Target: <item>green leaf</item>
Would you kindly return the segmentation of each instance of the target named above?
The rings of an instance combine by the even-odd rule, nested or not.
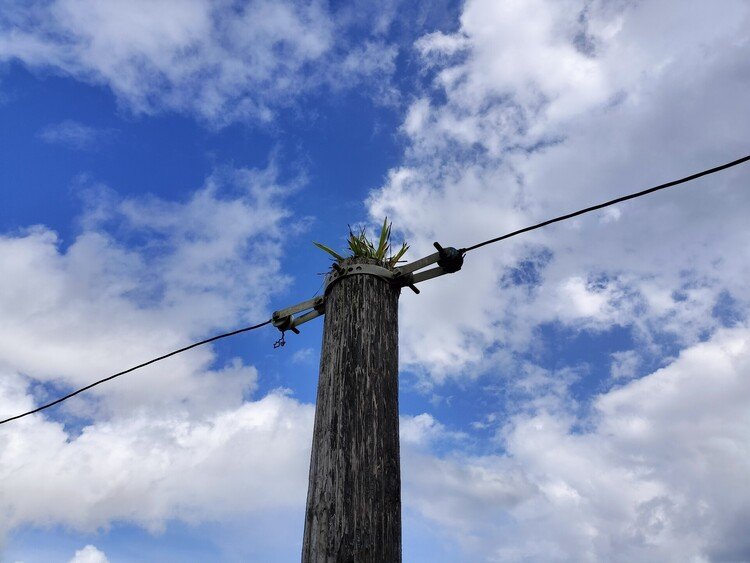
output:
[[[335,251],[327,246],[317,242],[313,242],[313,244],[322,250],[333,256],[336,260],[340,261],[344,261],[344,257],[343,257]]]
[[[355,256],[369,258],[373,257],[375,250],[371,243],[367,238],[365,229],[363,227],[357,235],[350,229],[349,246]]]
[[[366,227],[360,227],[356,232],[349,225],[348,247],[353,256],[374,259],[387,266],[393,267],[408,249],[408,247],[405,242],[402,247],[396,255],[386,258],[391,249],[390,239],[392,231],[392,223],[389,223],[386,216],[382,226],[377,246],[377,248],[368,237]],[[318,247],[340,261],[344,260],[344,257],[330,248],[320,243],[313,243]]]
[[[385,257],[389,247],[389,243],[391,227],[387,221],[387,216],[386,216],[381,230],[379,242],[375,257],[377,260],[383,261]]]
[[[405,254],[409,247],[406,243],[403,243],[401,249],[394,255],[390,259],[388,263],[389,267],[394,267],[398,262],[404,254]]]
[[[359,238],[362,243],[364,251],[368,257],[372,257],[375,251],[375,249],[371,241],[367,237],[366,231],[364,227],[361,227]]]
[[[349,248],[356,257],[357,253],[358,247],[357,245],[356,236],[354,232],[352,230],[350,225],[349,227],[349,235],[347,240]]]
[[[361,244],[357,236],[350,228],[350,232],[348,241],[349,249],[353,252],[354,256],[361,256]]]

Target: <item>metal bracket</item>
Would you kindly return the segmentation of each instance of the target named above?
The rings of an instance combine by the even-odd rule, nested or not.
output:
[[[459,271],[463,264],[463,259],[464,253],[452,247],[443,248],[437,241],[434,245],[438,252],[420,259],[396,269],[393,278],[394,282],[403,287],[408,287],[417,294],[421,293],[415,284],[449,273],[453,273]],[[416,272],[435,263],[439,266],[423,272]]]
[[[464,253],[452,247],[443,248],[439,243],[435,242],[434,246],[439,251],[393,270],[374,264],[354,264],[343,266],[337,263],[333,263],[333,271],[327,276],[325,286],[324,295],[313,298],[282,310],[275,311],[272,316],[272,324],[282,332],[282,337],[274,347],[284,346],[284,332],[289,330],[299,335],[298,326],[325,313],[325,300],[329,290],[336,283],[347,276],[356,275],[371,275],[382,279],[399,287],[408,287],[417,293],[421,293],[415,284],[449,273],[453,273],[460,270],[463,264]],[[436,263],[437,267],[421,272],[417,271]],[[295,317],[294,314],[304,312],[301,316]]]
[[[323,314],[324,314],[325,300],[325,296],[319,296],[300,303],[296,305],[274,312],[272,316],[272,324],[282,332],[290,330],[296,334],[299,334],[298,326]],[[294,317],[295,314],[309,309],[313,309],[298,317]]]
[[[363,263],[344,266],[334,263],[332,272],[327,276],[325,285],[324,294],[327,295],[331,287],[342,279],[352,275],[368,275],[375,276],[390,282],[394,275],[393,271],[381,266],[374,264],[369,264]]]

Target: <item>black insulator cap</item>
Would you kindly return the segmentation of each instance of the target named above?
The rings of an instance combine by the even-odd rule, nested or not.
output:
[[[453,273],[459,271],[463,264],[463,254],[455,248],[451,247],[443,248],[437,241],[433,244],[438,251],[440,257],[437,263],[447,273]]]

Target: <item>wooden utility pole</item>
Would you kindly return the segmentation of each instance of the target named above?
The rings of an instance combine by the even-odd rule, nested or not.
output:
[[[302,557],[303,563],[338,562],[367,562],[388,563],[401,561],[401,524],[398,383],[398,300],[400,289],[389,281],[373,275],[349,275],[330,285],[325,300],[325,318],[309,479]],[[376,262],[364,258],[349,258],[340,264],[343,269]]]
[[[272,321],[282,334],[275,347],[285,346],[284,331],[299,333],[299,326],[321,315],[325,315],[302,555],[302,563],[397,563],[401,561],[401,525],[398,385],[398,300],[401,287],[407,287],[419,294],[416,284],[461,270],[465,251],[449,247],[445,248],[434,242],[437,252],[401,266],[388,268],[380,261],[359,257],[343,258],[319,244],[338,259],[326,281],[325,294],[274,312]]]

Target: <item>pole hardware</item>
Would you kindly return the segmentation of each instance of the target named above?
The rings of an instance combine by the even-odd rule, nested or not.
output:
[[[398,287],[408,287],[417,294],[421,293],[416,284],[447,274],[457,272],[462,268],[465,252],[451,247],[443,247],[436,241],[433,246],[439,251],[392,270],[376,264],[359,263],[347,265],[334,262],[331,271],[326,278],[324,295],[313,298],[282,310],[275,311],[272,316],[272,322],[283,334],[276,347],[284,345],[283,333],[290,330],[296,334],[300,332],[297,327],[306,322],[324,314],[326,297],[332,287],[343,278],[354,275],[369,275],[377,277]],[[422,271],[418,271],[436,263],[437,267]],[[301,316],[293,316],[304,311]]]
[[[403,287],[408,287],[416,293],[420,293],[415,284],[449,273],[454,273],[460,270],[463,264],[463,259],[464,253],[452,247],[443,248],[437,241],[434,245],[438,252],[427,256],[398,268],[394,272],[394,282]],[[435,263],[437,263],[437,267],[421,272],[416,272]]]
[[[460,270],[463,264],[464,257],[464,253],[452,247],[444,248],[437,242],[434,242],[433,245],[438,251],[440,257],[438,261],[437,260],[438,265],[444,269],[446,273],[454,273]]]
[[[286,330],[290,330],[296,334],[299,334],[298,326],[323,314],[325,310],[325,296],[318,296],[282,310],[275,311],[272,316],[272,324],[280,330],[283,334]],[[293,314],[308,311],[296,318]]]
[[[348,265],[343,266],[334,262],[332,272],[327,276],[325,285],[324,294],[327,295],[333,285],[345,277],[353,275],[368,275],[375,276],[390,282],[393,277],[393,272],[387,268],[374,264],[368,264],[364,263]]]

